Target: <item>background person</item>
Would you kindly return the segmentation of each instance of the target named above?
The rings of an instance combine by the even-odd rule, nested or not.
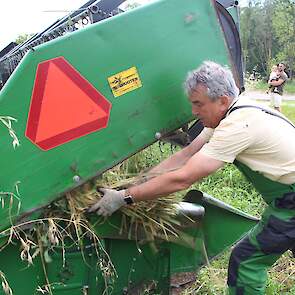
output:
[[[282,97],[283,93],[283,89],[284,85],[288,78],[288,77],[284,70],[285,70],[285,64],[283,63],[279,63],[278,66],[278,73],[279,77],[278,80],[269,80],[268,83],[271,87],[272,85],[274,87],[270,90],[271,100],[271,104],[273,108],[280,112],[281,112]]]
[[[295,128],[284,116],[280,115],[268,108],[268,113],[261,110],[256,103],[238,97],[239,90],[236,86],[231,71],[213,62],[205,62],[197,69],[188,74],[185,84],[185,88],[192,107],[192,113],[200,119],[205,127],[201,134],[189,145],[161,163],[153,169],[151,173],[163,172],[162,174],[138,185],[133,186],[125,190],[103,189],[104,197],[88,210],[107,217],[124,205],[144,200],[148,200],[167,195],[180,190],[188,189],[192,184],[213,173],[227,163],[234,163],[261,194],[268,205],[260,221],[234,248],[231,255],[228,272],[228,284],[230,294],[257,295],[265,294],[265,288],[268,268],[286,251],[294,247],[295,243]]]

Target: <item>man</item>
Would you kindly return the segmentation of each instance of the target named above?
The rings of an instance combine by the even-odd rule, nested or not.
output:
[[[231,255],[228,272],[228,283],[230,294],[244,294],[248,295],[265,294],[265,285],[267,277],[267,270],[285,251],[294,247],[295,243],[295,127],[284,117],[269,108],[267,112],[262,111],[254,102],[238,99],[238,91],[231,72],[227,69],[213,62],[205,62],[196,70],[188,74],[185,84],[185,88],[192,107],[192,113],[202,121],[205,127],[201,134],[188,146],[170,157],[151,170],[151,174],[162,171],[166,172],[143,183],[132,187],[127,190],[117,190],[104,189],[104,197],[92,207],[90,211],[106,216],[128,203],[151,199],[189,188],[193,183],[214,172],[226,163],[233,163],[239,168],[262,195],[268,205],[260,221],[234,248]]]
[[[284,85],[288,78],[288,77],[284,70],[285,70],[285,64],[283,63],[279,63],[277,69],[278,69],[278,73],[277,74],[278,78],[276,79],[269,79],[268,84],[271,86],[273,86],[270,91],[271,100],[271,104],[274,108],[280,112],[281,112],[281,105],[282,101],[283,89]]]

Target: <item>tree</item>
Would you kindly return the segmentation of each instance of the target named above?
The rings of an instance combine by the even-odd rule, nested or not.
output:
[[[241,40],[244,57],[244,63],[246,67],[246,71],[250,72],[254,69],[261,73],[265,77],[268,73],[272,63],[272,59],[277,47],[277,43],[272,32],[272,17],[274,10],[273,0],[267,0],[263,2],[257,1],[249,1],[249,7],[242,8],[241,13]]]
[[[26,34],[21,34],[16,38],[15,42],[18,44],[19,44],[23,43],[34,35],[35,34],[30,34],[24,33]]]
[[[295,67],[294,59],[295,55],[295,2],[291,0],[276,0],[276,8],[274,12],[273,19],[273,31],[277,39],[280,46],[280,49],[276,56],[278,61],[284,61],[288,65],[290,74],[290,78],[292,78]]]
[[[281,61],[286,62],[288,66],[289,66],[291,77],[295,70],[294,58],[295,52],[295,4],[294,0],[250,0],[248,7],[241,7],[241,14],[240,22],[241,32],[241,40],[244,59],[244,63],[246,71],[251,72],[255,69],[264,76],[268,76],[271,66]]]

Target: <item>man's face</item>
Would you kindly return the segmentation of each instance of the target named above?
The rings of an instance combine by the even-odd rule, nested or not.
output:
[[[281,72],[284,71],[285,67],[284,64],[280,63],[278,66],[278,70]]]
[[[207,94],[207,88],[199,84],[189,97],[192,107],[192,114],[200,119],[205,127],[213,128],[217,127],[227,111],[231,101],[230,97],[225,96],[219,97],[216,101],[212,101]]]

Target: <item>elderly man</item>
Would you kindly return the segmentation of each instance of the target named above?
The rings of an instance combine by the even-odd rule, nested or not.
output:
[[[155,198],[188,188],[195,182],[214,172],[226,163],[234,163],[261,194],[268,205],[260,221],[234,248],[231,255],[228,272],[228,284],[230,294],[245,294],[249,295],[264,294],[268,268],[286,251],[294,247],[295,243],[295,128],[288,120],[277,112],[270,109],[265,109],[251,101],[246,101],[242,98],[238,98],[238,91],[231,72],[226,68],[212,62],[205,62],[197,69],[188,74],[185,84],[186,91],[192,107],[192,113],[200,119],[206,128],[202,132],[190,145],[170,157],[151,170],[151,173],[164,172],[159,176],[155,177],[141,184],[120,191],[105,189],[103,198],[89,210],[105,216],[111,214],[122,206],[131,203]]]

